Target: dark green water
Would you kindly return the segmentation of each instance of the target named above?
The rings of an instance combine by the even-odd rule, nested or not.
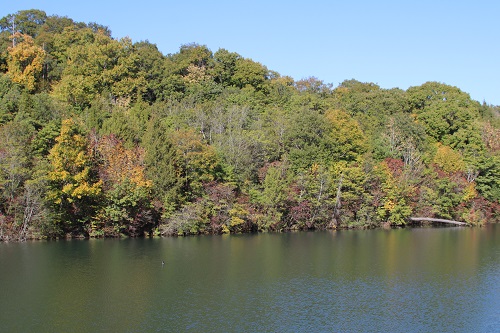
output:
[[[154,239],[102,240],[44,242],[31,242],[20,244],[0,244],[0,331],[7,332],[333,332],[491,332],[500,330],[500,224],[483,228],[450,228],[322,232]]]

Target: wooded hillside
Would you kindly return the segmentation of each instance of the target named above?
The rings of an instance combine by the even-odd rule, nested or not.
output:
[[[295,81],[239,54],[223,49],[213,52],[203,45],[183,44],[177,53],[165,55],[148,41],[114,40],[108,27],[93,23],[80,23],[66,17],[50,16],[39,10],[26,10],[1,18],[0,26],[0,240],[65,237],[107,237],[151,235],[175,235],[399,225],[407,224],[411,216],[451,219],[477,224],[498,220],[500,208],[500,111],[498,107],[478,103],[459,88],[431,81],[408,89],[381,89],[377,84],[347,80],[335,87],[315,78]]]

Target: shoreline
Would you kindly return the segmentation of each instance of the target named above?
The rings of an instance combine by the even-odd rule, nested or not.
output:
[[[73,240],[108,239],[163,238],[170,238],[206,236],[238,235],[272,233],[276,234],[323,231],[336,231],[359,230],[375,230],[380,229],[387,230],[411,228],[449,228],[472,227],[483,227],[500,222],[489,222],[482,224],[476,224],[464,223],[464,225],[452,224],[448,224],[426,220],[418,221],[414,220],[413,222],[402,225],[390,225],[368,226],[345,226],[329,228],[289,229],[275,231],[271,230],[270,231],[256,230],[246,232],[230,233],[188,233],[164,235],[153,232],[147,233],[143,235],[133,236],[129,236],[122,234],[118,236],[101,236],[79,235],[70,235],[55,237],[48,237],[44,236],[38,237],[27,237],[24,239],[16,238],[18,239],[0,239],[0,243],[18,243],[38,241],[50,241]]]

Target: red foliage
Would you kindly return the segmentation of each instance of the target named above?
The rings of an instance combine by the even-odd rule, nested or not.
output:
[[[487,222],[498,222],[500,219],[500,204],[496,202],[491,202],[480,196],[476,198],[472,201],[472,208],[476,211],[480,212],[482,218]]]
[[[312,206],[310,202],[306,200],[299,202],[295,205],[290,208],[288,216],[293,224],[299,224],[297,225],[305,224],[309,227],[310,227],[309,223],[310,223],[312,216]]]
[[[398,177],[401,176],[402,172],[403,172],[404,164],[403,160],[399,159],[390,158],[386,158],[385,161],[389,169],[394,177]]]
[[[225,184],[219,183],[215,181],[210,181],[210,182],[203,184],[205,192],[208,194],[210,200],[214,202],[219,202],[223,201],[226,203],[233,201],[236,195],[235,191],[235,187]]]

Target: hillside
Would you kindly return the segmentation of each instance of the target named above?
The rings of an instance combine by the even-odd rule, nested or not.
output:
[[[0,19],[0,240],[11,240],[31,238],[140,236],[145,235],[177,235],[406,225],[412,216],[444,218],[480,224],[498,220],[500,209],[500,120],[498,107],[480,104],[458,88],[437,82],[430,82],[407,89],[381,89],[377,84],[348,80],[335,87],[315,78],[295,81],[241,55],[224,49],[213,52],[203,45],[183,44],[177,53],[165,55],[148,41],[114,40],[106,25],[78,23],[67,17],[48,16],[41,10],[26,10]]]

